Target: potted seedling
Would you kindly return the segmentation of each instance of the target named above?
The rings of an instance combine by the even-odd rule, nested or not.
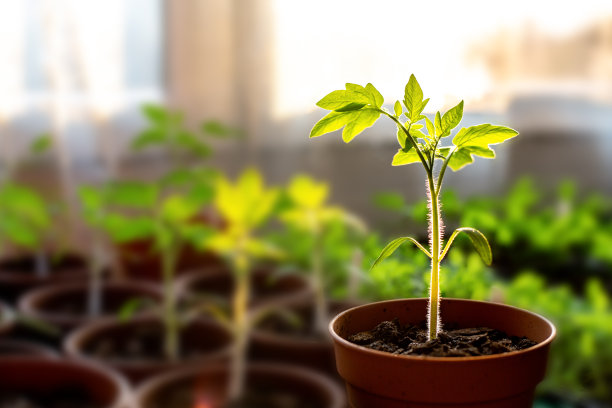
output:
[[[66,251],[62,244],[57,243],[57,232],[52,229],[52,218],[57,215],[54,206],[34,189],[11,180],[13,174],[17,172],[19,165],[11,167],[6,181],[0,185],[0,239],[2,243],[0,266],[0,298],[13,304],[20,295],[29,289],[44,284],[60,281],[72,281],[86,278],[84,259],[79,255]],[[32,144],[31,149],[34,153],[40,153],[48,148],[50,139],[43,137],[38,139]],[[16,251],[9,252],[9,245]],[[51,248],[52,243],[55,247]]]
[[[331,312],[335,314],[356,305],[345,302],[329,302],[328,296],[331,271],[328,270],[332,251],[344,249],[342,266],[344,270],[350,269],[356,243],[329,241],[330,235],[338,228],[344,229],[352,236],[364,235],[365,227],[361,220],[341,207],[328,205],[329,187],[326,183],[316,181],[305,175],[298,175],[291,180],[287,188],[288,205],[280,212],[279,217],[291,233],[291,240],[285,239],[287,247],[304,247],[305,260],[298,255],[294,261],[307,272],[314,291],[314,301],[295,305],[293,308],[302,320],[300,325],[290,325],[272,316],[264,321],[254,333],[253,340],[253,353],[256,358],[278,359],[307,365],[307,366],[334,373],[333,348],[327,333]],[[337,248],[344,244],[345,248]]]
[[[96,318],[103,316],[115,316],[126,302],[138,300],[154,303],[162,299],[161,290],[152,283],[124,280],[116,276],[105,280],[104,275],[108,275],[112,266],[111,243],[134,239],[150,234],[150,223],[136,216],[129,220],[114,210],[116,206],[129,205],[136,209],[154,206],[157,192],[155,186],[144,184],[123,182],[121,183],[110,183],[101,187],[81,186],[78,191],[83,211],[83,218],[91,232],[91,249],[89,257],[89,278],[87,282],[77,282],[59,283],[32,290],[20,299],[19,308],[25,315],[32,316],[61,328],[67,331]]]
[[[163,279],[161,305],[146,303],[133,299],[123,305],[120,312],[121,316],[101,320],[85,325],[71,333],[64,343],[65,351],[71,355],[108,361],[135,382],[158,372],[188,361],[192,357],[197,362],[225,356],[230,334],[216,323],[193,318],[180,309],[174,282],[178,256],[185,242],[198,242],[211,233],[208,227],[190,222],[192,218],[210,199],[209,192],[195,189],[188,194],[163,194],[156,183],[144,183],[130,182],[122,185],[115,185],[111,190],[115,206],[114,212],[103,215],[104,227],[115,231],[114,238],[118,242],[135,238],[145,238],[152,241],[162,263]],[[144,316],[132,316],[144,306],[150,313]],[[132,225],[127,231],[122,225]],[[123,193],[117,193],[118,189],[124,189]]]
[[[226,227],[205,240],[205,246],[224,256],[230,265],[234,280],[234,286],[229,312],[208,302],[202,307],[211,312],[230,329],[233,335],[233,349],[229,366],[203,367],[178,370],[144,384],[138,392],[138,401],[143,408],[167,406],[197,406],[201,404],[211,408],[249,406],[275,407],[300,406],[302,400],[311,401],[312,406],[331,407],[340,407],[342,399],[334,385],[316,374],[301,369],[269,364],[247,364],[247,352],[249,339],[252,328],[262,316],[275,311],[270,309],[249,310],[250,297],[252,296],[251,273],[254,260],[264,257],[277,257],[279,252],[256,234],[273,212],[280,192],[276,188],[267,189],[260,174],[252,169],[243,172],[235,184],[222,177],[218,179],[214,204],[216,209],[226,221]]]
[[[181,112],[158,105],[144,105],[142,111],[148,126],[133,140],[132,147],[135,152],[151,149],[160,149],[168,155],[168,167],[158,179],[159,185],[166,190],[182,192],[186,190],[203,189],[210,190],[215,177],[215,170],[201,164],[212,154],[211,142],[215,139],[223,139],[237,136],[241,132],[217,121],[207,121],[195,128],[189,126]],[[162,261],[157,255],[153,240],[141,239],[126,240],[119,245],[119,260],[125,272],[132,276],[156,280],[161,280]],[[199,268],[203,265],[217,266],[218,262],[208,253],[203,253],[187,243],[177,255],[177,265],[180,272]],[[222,223],[215,214],[211,212],[209,207],[203,207],[192,216],[192,222],[217,227]]]
[[[548,351],[555,334],[555,327],[544,318],[529,312],[500,304],[454,299],[440,300],[439,278],[440,264],[458,234],[466,234],[485,263],[491,263],[491,252],[486,238],[476,229],[463,227],[455,230],[444,244],[439,198],[443,179],[448,167],[456,171],[473,162],[473,156],[492,158],[496,156],[490,146],[516,136],[518,132],[507,127],[483,124],[460,129],[449,144],[445,138],[459,125],[463,115],[463,101],[443,114],[437,112],[432,120],[422,113],[428,102],[413,74],[406,85],[403,103],[395,102],[392,113],[383,107],[383,97],[371,83],[363,86],[348,83],[345,90],[333,91],[318,102],[317,106],[332,111],[313,126],[310,137],[317,137],[344,127],[342,138],[347,143],[377,120],[382,115],[396,123],[399,149],[393,158],[392,166],[421,163],[425,170],[429,203],[429,250],[412,237],[398,238],[387,245],[372,266],[379,264],[403,243],[409,242],[415,245],[431,260],[430,295],[428,299],[402,299],[365,305],[340,313],[330,324],[339,372],[346,382],[350,404],[355,408],[408,406],[415,407],[447,406],[510,407],[531,407],[535,387],[544,377]]]

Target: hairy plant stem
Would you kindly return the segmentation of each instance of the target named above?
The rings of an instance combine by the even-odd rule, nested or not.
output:
[[[323,257],[322,238],[319,229],[317,229],[314,235],[315,239],[312,254],[312,280],[315,293],[315,303],[314,326],[315,332],[322,334],[326,334],[328,319],[328,312],[323,273]]]
[[[174,289],[173,281],[178,251],[175,245],[171,245],[162,251],[162,258],[164,293],[163,316],[164,332],[164,349],[167,360],[174,361],[178,360],[180,353],[180,347],[179,340],[180,328],[177,313],[176,297]]]
[[[442,226],[441,221],[439,199],[439,192],[435,187],[435,179],[432,171],[427,171],[428,181],[429,205],[430,214],[429,215],[430,240],[431,266],[430,289],[429,310],[428,323],[429,339],[436,339],[440,325],[439,318],[439,307],[440,301],[439,288],[440,247],[442,236],[441,228]]]
[[[247,351],[250,332],[250,324],[248,320],[249,286],[249,264],[247,255],[240,249],[233,259],[233,265],[236,282],[236,285],[232,303],[233,309],[234,347],[231,364],[231,371],[228,397],[230,401],[236,401],[242,396],[245,384]]]

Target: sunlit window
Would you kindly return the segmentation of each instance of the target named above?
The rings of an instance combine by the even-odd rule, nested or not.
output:
[[[597,99],[609,99],[612,80],[612,2],[603,0],[589,0],[574,2],[519,0],[507,2],[469,0],[465,1],[432,1],[420,2],[396,0],[373,1],[351,0],[295,2],[276,0],[274,4],[275,22],[275,114],[280,117],[307,112],[313,109],[312,103],[331,89],[338,89],[347,80],[358,83],[373,82],[389,102],[403,97],[399,93],[411,72],[415,74],[432,99],[427,108],[434,111],[464,98],[468,110],[503,112],[517,95],[532,92],[548,92],[578,94]]]

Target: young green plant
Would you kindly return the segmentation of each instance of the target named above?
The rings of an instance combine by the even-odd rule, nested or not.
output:
[[[250,301],[250,274],[254,258],[275,257],[279,255],[276,249],[255,236],[256,231],[267,221],[274,211],[279,195],[279,190],[275,188],[267,189],[260,174],[254,168],[243,172],[235,184],[223,177],[218,179],[214,201],[215,206],[227,226],[205,241],[205,246],[228,259],[236,281],[232,301],[232,314],[228,324],[234,334],[234,351],[232,356],[229,395],[230,400],[234,401],[243,396],[246,356],[250,331],[254,323],[258,320],[249,314],[248,306]]]
[[[455,135],[450,144],[446,144],[444,138],[450,136],[452,130],[458,126],[463,116],[463,100],[445,113],[436,112],[433,121],[422,114],[429,100],[423,98],[423,92],[414,75],[411,76],[405,88],[403,104],[399,101],[395,102],[392,113],[383,107],[384,99],[377,89],[369,82],[365,87],[347,82],[346,89],[333,91],[318,102],[317,106],[332,111],[315,124],[310,134],[311,139],[344,127],[341,138],[347,143],[364,130],[374,124],[382,114],[396,123],[399,148],[392,161],[393,166],[421,163],[427,176],[427,193],[429,201],[429,251],[413,237],[403,237],[393,240],[384,248],[372,267],[376,266],[405,242],[411,242],[431,259],[430,289],[428,319],[429,339],[435,339],[441,326],[439,317],[440,305],[439,273],[440,265],[458,234],[462,232],[466,234],[485,263],[490,264],[492,260],[490,247],[484,235],[476,229],[465,227],[455,229],[443,247],[443,228],[439,198],[443,179],[447,168],[457,171],[474,161],[473,156],[495,158],[495,153],[490,146],[514,137],[518,134],[517,130],[502,126],[483,124],[460,129]]]
[[[324,272],[324,255],[323,241],[326,230],[332,222],[340,222],[351,227],[356,231],[365,232],[365,227],[361,220],[339,207],[326,205],[326,201],[329,195],[329,186],[324,183],[320,183],[305,175],[298,175],[291,180],[287,189],[287,194],[292,204],[279,215],[281,219],[289,227],[305,233],[312,244],[310,251],[310,260],[309,264],[312,284],[315,292],[315,303],[314,328],[316,332],[324,334],[327,330],[329,319],[328,313],[326,288]]]
[[[164,351],[167,359],[173,361],[180,357],[179,336],[182,323],[179,313],[173,281],[175,275],[178,256],[183,245],[189,242],[198,243],[210,233],[210,229],[204,225],[191,221],[211,199],[211,191],[196,189],[184,194],[175,193],[163,194],[157,183],[131,182],[116,182],[98,189],[90,187],[82,187],[80,193],[86,213],[85,217],[92,228],[107,234],[113,242],[121,243],[141,239],[151,239],[162,260],[163,284],[164,295],[160,313],[164,327]]]

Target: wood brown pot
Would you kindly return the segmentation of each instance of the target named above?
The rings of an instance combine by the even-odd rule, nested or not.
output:
[[[167,408],[164,399],[164,395],[174,388],[182,388],[187,390],[187,398],[192,399],[184,402],[184,407],[196,407],[205,406],[209,408],[223,408],[226,404],[226,392],[228,386],[229,370],[227,365],[217,365],[210,367],[194,367],[180,369],[154,378],[140,386],[136,391],[136,405],[141,408]],[[270,363],[252,363],[247,366],[246,390],[252,387],[260,387],[272,392],[278,391],[302,401],[307,401],[313,406],[319,408],[344,408],[345,404],[344,392],[335,382],[325,376],[310,370],[300,367]]]
[[[294,364],[314,369],[336,378],[337,373],[334,355],[333,343],[326,332],[322,338],[313,334],[313,320],[314,306],[311,302],[290,308],[300,319],[304,327],[291,327],[291,323],[281,320],[277,321],[278,317],[272,315],[262,322],[262,327],[256,327],[251,336],[250,354],[253,359],[275,361]],[[354,302],[341,302],[335,301],[329,303],[329,313],[331,317],[358,304]],[[272,319],[272,327],[267,326],[267,319]],[[281,331],[274,331],[277,327],[281,327]]]
[[[88,363],[36,357],[5,357],[0,357],[0,395],[17,393],[27,397],[34,395],[45,400],[50,395],[61,393],[65,395],[77,394],[81,397],[90,401],[89,405],[106,408],[131,408],[131,397],[127,383],[121,376],[106,368]]]
[[[80,327],[69,334],[64,341],[63,346],[64,351],[67,355],[75,358],[99,361],[112,367],[123,374],[133,383],[137,383],[155,375],[180,366],[201,365],[228,360],[231,350],[232,336],[230,332],[222,326],[214,321],[206,319],[199,319],[191,322],[181,330],[180,339],[181,349],[194,350],[193,355],[183,356],[174,362],[161,358],[157,359],[148,355],[144,358],[125,359],[120,357],[95,354],[93,350],[105,345],[120,347],[144,332],[147,333],[148,342],[161,343],[163,338],[163,327],[159,318],[154,316],[141,316],[125,321],[120,321],[111,318],[99,320]],[[153,347],[163,348],[158,344]]]
[[[398,318],[401,324],[418,324],[426,319],[428,299],[404,299],[373,303],[350,309],[337,315],[330,324],[330,331],[333,338],[338,371],[345,380],[350,407],[358,408],[432,408],[455,407],[488,408],[531,408],[535,387],[544,378],[550,345],[556,335],[556,329],[548,320],[536,314],[510,306],[487,302],[444,298],[441,303],[441,321],[456,324],[461,328],[478,327],[489,327],[503,331],[512,336],[526,336],[539,344],[528,349],[496,355],[472,357],[432,357],[397,355],[369,349],[349,342],[347,337],[362,331],[370,330],[383,321]]]
[[[249,308],[253,309],[263,307],[276,307],[300,304],[310,300],[313,294],[310,284],[303,276],[294,274],[277,276],[273,267],[261,267],[252,271],[250,275],[251,282],[249,286],[251,291]],[[203,271],[178,278],[176,285],[176,291],[186,299],[209,296],[219,298],[229,302],[234,291],[235,280],[233,275],[225,266],[209,270]]]
[[[86,258],[76,253],[67,252],[69,253],[62,253],[56,256],[52,253],[46,254],[50,261],[50,272],[48,276],[42,277],[36,275],[35,270],[35,256],[31,254],[22,254],[4,258],[0,260],[0,298],[12,304],[24,293],[29,290],[36,287],[53,283],[65,282],[86,281],[88,278],[88,270]]]
[[[25,316],[46,322],[60,329],[63,334],[92,320],[87,311],[88,282],[78,282],[76,283],[66,283],[51,285],[31,290],[22,296],[18,303],[19,311]],[[149,283],[129,281],[102,282],[101,289],[103,311],[95,318],[103,317],[116,316],[123,306],[130,300],[139,299],[150,301],[154,304],[158,303],[162,298],[161,289],[156,285]]]

